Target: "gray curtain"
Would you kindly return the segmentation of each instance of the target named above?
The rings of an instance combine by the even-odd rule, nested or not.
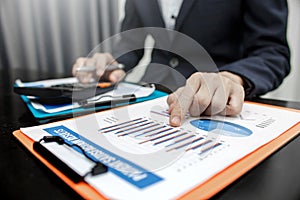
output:
[[[87,56],[91,50],[104,40],[118,31],[119,27],[119,0],[0,0],[0,61],[0,69],[26,69],[35,70],[42,73],[71,75],[71,70],[73,62],[80,56]],[[109,45],[104,47],[103,52],[111,48]]]

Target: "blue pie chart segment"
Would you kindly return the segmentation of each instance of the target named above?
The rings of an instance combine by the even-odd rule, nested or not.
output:
[[[234,137],[245,137],[250,136],[253,132],[249,129],[240,125],[234,123],[223,121],[207,119],[197,119],[190,122],[193,126],[201,130],[208,131],[219,130],[214,132],[223,135]]]

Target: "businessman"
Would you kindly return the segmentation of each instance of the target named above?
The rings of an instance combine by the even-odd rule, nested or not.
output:
[[[204,47],[217,65],[219,72],[196,72],[186,60],[171,52],[165,52],[154,47],[151,62],[167,65],[181,72],[187,79],[186,84],[178,89],[168,97],[170,117],[170,125],[179,126],[182,122],[186,113],[190,112],[191,116],[198,116],[202,114],[211,115],[219,114],[226,115],[236,115],[241,111],[243,103],[245,97],[251,97],[264,94],[278,87],[290,71],[290,53],[286,38],[286,33],[288,9],[286,0],[233,0],[229,2],[225,0],[149,0],[145,1],[135,0],[127,0],[125,7],[125,17],[122,23],[121,31],[144,27],[164,27],[168,29],[178,31],[192,38]],[[73,74],[78,75],[76,71],[78,67],[92,65],[96,66],[98,77],[102,76],[111,81],[117,82],[124,76],[125,72],[136,66],[143,55],[143,48],[128,53],[116,59],[109,53],[98,53],[90,58],[78,58],[73,67]],[[108,73],[104,71],[106,64],[117,64],[118,62],[126,65],[125,69],[116,69]],[[141,39],[137,38],[135,42],[145,42]],[[86,81],[81,77],[82,82]]]

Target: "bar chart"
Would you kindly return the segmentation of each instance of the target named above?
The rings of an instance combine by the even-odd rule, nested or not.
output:
[[[112,125],[102,128],[98,130],[99,133],[109,135],[118,138],[130,137],[130,141],[135,143],[135,145],[140,147],[149,148],[149,153],[152,148],[163,150],[170,153],[178,151],[183,152],[190,152],[194,153],[201,155],[205,153],[209,152],[221,147],[223,143],[207,137],[207,135],[202,135],[194,132],[190,130],[185,130],[181,128],[176,128],[164,123],[155,121],[146,117],[141,117]]]

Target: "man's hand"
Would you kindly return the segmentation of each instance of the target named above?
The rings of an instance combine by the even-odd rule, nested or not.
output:
[[[96,78],[97,79],[101,78],[103,80],[113,82],[117,82],[121,80],[125,75],[125,73],[122,69],[118,69],[110,71],[106,71],[107,64],[108,65],[118,65],[117,61],[113,58],[111,54],[107,53],[96,53],[90,58],[86,58],[82,57],[78,58],[73,66],[72,72],[73,76],[76,76],[79,80],[79,81],[83,83],[87,83]],[[85,67],[95,67],[95,71],[91,72],[87,72],[83,70],[82,72],[78,71],[78,68],[83,68]]]
[[[245,94],[243,86],[243,81],[241,77],[232,73],[228,72],[212,73],[203,73],[197,72],[192,75],[187,81],[184,87],[180,88],[169,96],[167,101],[169,106],[170,120],[170,124],[173,126],[180,126],[187,112],[189,112],[191,116],[200,116],[201,114],[210,115],[214,115],[218,114],[225,115],[235,115],[241,112],[244,100]]]

